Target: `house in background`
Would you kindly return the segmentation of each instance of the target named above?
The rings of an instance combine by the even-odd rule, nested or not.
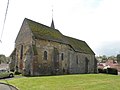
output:
[[[110,59],[106,59],[108,60],[104,60],[107,62],[101,63],[102,62],[98,63],[98,69],[102,69],[113,68],[118,70],[119,73],[120,71],[120,65],[116,60]]]
[[[0,69],[4,69],[9,70],[9,64],[3,63],[0,64]]]
[[[63,35],[59,30],[55,29],[54,22],[52,19],[51,27],[49,27],[45,25],[39,23],[26,18],[25,18],[22,25],[17,37],[15,41],[15,48],[11,56],[13,59],[13,60],[12,64],[16,70],[24,75],[29,75],[33,76],[40,75],[52,75],[67,74],[92,73],[96,73],[97,71],[97,62],[95,58],[95,54],[85,41],[80,40],[70,37]]]

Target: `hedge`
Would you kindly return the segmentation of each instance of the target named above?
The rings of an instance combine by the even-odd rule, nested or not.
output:
[[[104,69],[99,68],[98,71],[100,73],[104,73],[109,74],[118,75],[118,70],[114,68],[110,68]]]

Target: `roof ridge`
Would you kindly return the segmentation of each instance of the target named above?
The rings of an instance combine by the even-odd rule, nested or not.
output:
[[[49,27],[50,29],[50,27],[46,25],[33,20],[26,18],[24,19],[38,24],[39,24],[43,26]]]

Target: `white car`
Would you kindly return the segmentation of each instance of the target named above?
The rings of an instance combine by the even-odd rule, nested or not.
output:
[[[9,78],[14,77],[14,73],[9,71],[9,70],[4,69],[0,69],[0,78],[11,77]]]

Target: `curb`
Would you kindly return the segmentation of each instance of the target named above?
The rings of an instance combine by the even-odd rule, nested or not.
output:
[[[10,90],[13,90],[11,88],[15,88],[13,89],[15,90],[20,90],[18,88],[12,85],[0,82],[0,84],[2,84],[6,86],[10,87],[10,88]]]

